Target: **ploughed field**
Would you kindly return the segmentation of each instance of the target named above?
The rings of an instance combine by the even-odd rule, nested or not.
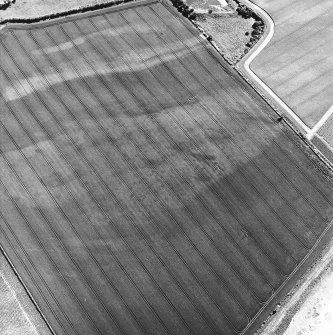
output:
[[[319,133],[330,145],[332,149],[333,147],[333,116],[332,114],[321,128],[319,132]]]
[[[317,167],[317,162],[306,155],[301,141],[281,123],[275,121],[276,115],[265,103],[173,9],[161,2],[145,5],[44,25],[8,29],[1,37],[1,72],[0,241],[47,320],[57,334],[235,334],[245,329],[306,255],[333,218],[333,189],[331,181]]]
[[[333,55],[331,51],[333,40],[333,6],[332,1],[328,0],[319,1],[315,0],[255,0],[254,2],[270,14],[275,24],[275,32],[273,38],[252,63],[252,68],[257,75],[311,128],[316,124],[332,104],[331,93],[333,89],[332,70]]]

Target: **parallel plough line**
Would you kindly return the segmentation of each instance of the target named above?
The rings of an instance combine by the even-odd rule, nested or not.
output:
[[[109,192],[111,191],[108,186],[104,183],[105,189],[106,187],[109,191]],[[76,148],[76,145],[73,140],[72,143]],[[99,172],[95,172],[96,175],[99,176],[98,173]],[[77,152],[80,152],[78,148],[77,147]],[[117,199],[114,195],[114,199],[120,200],[118,199]],[[115,169],[114,172],[115,170],[115,174],[117,173]],[[87,160],[86,163],[87,163],[89,164]],[[74,171],[74,170],[72,167],[73,171]],[[130,220],[133,221],[133,220],[134,219]],[[125,214],[125,209],[124,212]],[[148,242],[147,245],[149,244]],[[139,290],[138,292],[140,292]],[[146,300],[145,298],[144,300]]]
[[[205,89],[207,93],[211,93],[211,91],[208,92],[201,82],[199,82],[197,77],[192,74],[192,76],[195,77],[196,81],[201,84],[201,85],[204,91]],[[180,63],[186,68],[185,63],[181,62],[178,58],[175,52],[174,54],[175,58],[177,58]],[[294,209],[289,205],[285,199],[284,200],[286,203],[290,208],[290,209],[294,211]],[[209,113],[207,109],[205,107],[201,105],[203,109],[205,109],[209,116]],[[276,191],[280,196],[282,199],[283,197],[280,192],[276,190]],[[268,180],[266,176],[265,176],[267,180],[271,185],[274,188],[273,184]],[[178,79],[179,84],[183,86],[185,89],[185,87]],[[222,148],[218,145],[215,143],[216,146],[221,150]],[[222,107],[217,101],[216,99],[214,100]],[[295,212],[296,215],[299,216],[299,214]],[[218,123],[218,120],[215,120],[216,123]],[[232,157],[228,157],[229,161],[231,158]],[[263,175],[263,171],[261,170],[260,171]],[[236,147],[241,150],[239,146]],[[161,63],[164,65],[163,60]],[[175,76],[174,78],[177,80],[177,79]],[[197,125],[200,127],[200,126],[198,123]],[[143,59],[140,60],[143,62]],[[205,135],[207,135],[208,136],[206,132]],[[170,68],[169,71],[171,72]],[[139,34],[138,37],[140,37]],[[188,91],[190,92],[189,89]],[[202,127],[201,128],[202,130]],[[310,205],[311,207],[311,204]]]
[[[119,153],[124,159],[128,166],[131,166],[133,172],[138,176],[141,181],[145,183],[146,186],[151,192],[158,200],[165,211],[167,211],[170,216],[176,223],[179,228],[184,234],[188,239],[189,242],[206,263],[211,269],[218,278],[223,282],[223,278],[220,277],[215,271],[213,266],[209,263],[207,259],[205,259],[201,252],[197,249],[184,230],[179,225],[176,218],[173,215],[158,196],[154,190],[150,187],[149,183],[142,173],[138,172],[136,166],[129,163],[130,158],[127,153],[122,152],[120,148],[116,145]],[[90,139],[92,143],[96,143],[93,139],[89,134],[84,127],[69,110],[69,109],[61,99],[58,94],[54,91],[53,90],[54,93],[61,102],[67,111],[68,112],[72,115],[72,117],[77,123],[83,131]],[[72,89],[70,89],[72,93],[81,104],[81,105],[85,107],[86,110],[89,114],[92,119],[96,121],[96,123],[106,136],[107,138],[111,138],[109,134],[99,122],[96,117],[91,115],[87,110],[87,107],[81,99],[79,99]],[[149,133],[145,132],[139,123],[137,123],[137,126],[144,135],[145,136],[150,139],[151,144],[155,147],[155,151],[160,152],[162,153],[162,151],[157,151],[161,149],[161,148],[149,135]],[[69,194],[75,202],[78,207],[89,221],[89,217],[88,217],[86,212],[84,212],[82,206],[78,203],[76,198],[74,196],[66,184],[66,188]],[[64,127],[62,126],[60,121],[56,119],[52,113],[50,111],[45,102],[41,98],[38,94],[39,93],[35,92],[38,96],[38,97],[44,106],[49,112],[60,126],[64,131],[65,129],[65,133],[68,134]],[[156,123],[156,125],[164,134],[164,138],[168,140],[169,142],[172,141],[175,143],[172,138],[163,127],[160,123]],[[169,115],[180,128],[187,137],[189,139],[193,141],[193,140],[188,133],[182,126],[175,118],[173,115],[169,114]],[[69,225],[71,223],[69,219],[66,214],[61,209],[58,202],[57,201],[52,194],[47,190],[47,192],[49,192],[49,195],[57,205],[58,208],[68,221]],[[171,184],[166,181],[161,177],[163,181],[167,185],[168,185],[170,191],[176,196],[178,200],[182,200],[181,199],[179,195],[173,187]],[[81,154],[88,163],[89,161],[89,166],[93,167],[92,166],[87,157],[84,156],[77,147],[75,140],[68,135],[67,135],[74,147],[78,149],[77,151]],[[137,144],[135,140],[131,139],[130,140],[131,142],[140,153],[141,156],[147,158],[147,157],[142,151],[138,144]],[[93,169],[100,180],[100,182],[102,181],[104,185],[109,192],[110,194],[110,190],[109,187],[99,175],[98,171],[94,167]],[[234,267],[232,266],[230,261],[228,260],[226,256],[224,256],[225,259],[229,262],[230,262],[230,266],[236,274],[237,272],[244,284],[246,283],[246,281]],[[186,262],[183,258],[181,258],[187,268],[196,279],[199,286],[201,285],[200,280],[196,278],[195,273],[191,272],[190,268]],[[210,186],[210,188],[211,192],[221,197],[221,192],[212,186]],[[131,92],[127,92],[131,94],[134,100],[141,100],[138,105],[144,106],[144,102],[140,99],[133,93]],[[139,77],[137,77],[137,80],[141,82],[142,85],[150,95],[153,95],[150,89],[143,83]],[[172,71],[162,60],[159,55],[158,57],[161,59],[162,63],[174,78],[178,81],[178,80],[171,71]],[[46,161],[53,171],[55,171],[53,165],[49,160],[43,153],[43,157],[45,161]],[[205,131],[203,126],[198,123],[198,121],[197,121],[192,118],[192,121],[196,123],[200,128],[203,133],[207,134]],[[111,164],[104,152],[100,151],[99,147],[98,149],[97,149],[104,158],[109,164],[111,167]],[[188,213],[194,221],[198,223],[193,216],[194,214],[187,208],[189,207],[184,206],[186,209]],[[35,173],[37,176],[38,174],[31,164],[30,163],[30,162],[26,156],[24,156],[27,161],[27,162],[30,167]],[[104,109],[106,111],[105,107],[96,96],[94,92],[87,86],[88,88],[91,92],[98,100],[100,104]],[[168,155],[163,152],[163,157],[163,158],[167,158],[170,163],[173,167],[175,167],[173,163],[168,157]],[[280,192],[278,190],[274,188],[274,186],[270,180],[266,175],[264,175],[266,179],[271,185],[275,190],[276,192]],[[283,173],[277,165],[271,161],[269,157],[267,155],[267,159],[283,174]],[[120,178],[124,184],[130,191],[130,186],[123,180],[121,176],[118,176],[119,180]],[[206,108],[199,102],[203,109],[207,111],[207,113],[211,119],[212,121],[213,119],[212,117],[209,113],[208,109]],[[152,249],[153,253],[154,253],[155,257],[159,258],[160,261],[163,265],[162,261],[163,262],[159,257],[160,257],[155,250]],[[191,92],[189,88],[184,85],[179,81],[180,85],[190,93]],[[234,190],[236,194],[240,195],[239,194],[236,189],[235,189],[233,184],[229,184],[230,188]],[[295,186],[291,181],[289,181],[293,188],[299,192],[302,192],[297,188]],[[145,206],[140,202],[140,200],[136,198],[136,202],[140,203],[142,210]],[[215,143],[211,137],[209,137],[212,142],[213,143],[214,143],[216,147],[221,149],[219,145]],[[255,188],[254,189],[254,185],[251,185],[254,190],[261,196],[261,194],[259,190]],[[173,50],[172,52],[180,63],[182,64],[177,55]],[[224,253],[216,246],[214,246],[218,249],[216,249],[220,255]],[[103,79],[96,72],[94,68],[90,65],[93,70],[95,71],[97,77],[98,76],[102,81]],[[174,280],[179,286],[179,288],[183,289],[182,284],[179,284],[175,278]],[[191,72],[191,76],[195,78],[198,83],[199,83],[199,81],[197,77],[192,73]],[[66,160],[65,156],[62,156],[71,167],[74,172],[74,169],[72,165]],[[206,210],[210,212],[209,205],[205,204],[204,203]],[[295,238],[298,239],[298,236],[296,235],[286,227]],[[177,101],[178,106],[183,107],[186,112],[186,113],[190,113],[182,106],[181,106],[179,101]],[[88,188],[87,187],[87,192],[90,196],[94,197]],[[276,213],[274,214],[278,216],[277,217],[281,222],[282,224],[282,218]],[[155,98],[157,104],[161,107],[163,107],[159,101]],[[194,191],[194,186],[190,184],[187,184],[189,188],[193,189]],[[32,142],[33,143],[37,143],[32,139],[31,135],[28,135],[28,136]],[[144,211],[146,216],[149,211],[145,207]],[[54,145],[60,153],[62,155],[61,151],[58,146]],[[228,209],[230,212],[232,216],[234,216],[234,212],[233,214],[232,211],[228,206]],[[308,201],[307,197],[306,199],[303,194],[299,194],[303,196],[301,197],[308,202]],[[21,179],[18,180],[22,183],[22,187],[26,187]],[[214,122],[219,124],[219,122],[214,115],[215,120],[214,121]],[[282,196],[287,205],[288,204],[287,200],[281,195],[280,196],[282,199]],[[246,206],[251,210],[251,206],[247,203],[246,202]],[[62,27],[61,29],[62,29],[64,34],[66,34],[68,39],[69,37]],[[256,216],[258,215],[254,213],[252,214],[258,218],[260,223],[261,222],[259,217]],[[224,283],[226,290],[230,290],[226,287],[228,287],[227,283]],[[299,169],[299,166],[293,162],[294,166],[295,164],[296,169]],[[47,56],[46,56],[48,60],[53,66],[56,69],[53,64]],[[202,149],[197,145],[198,148],[201,153],[203,153]],[[117,169],[113,166],[115,173],[116,175],[117,173]],[[137,258],[138,262],[142,265],[144,266],[142,262]],[[148,69],[149,72],[158,80],[152,72]],[[231,292],[229,292],[233,297],[236,302],[237,300],[233,295]],[[310,203],[308,204],[315,210],[314,206]],[[242,175],[244,179],[245,178],[247,177],[243,173],[242,171]],[[263,173],[255,164],[257,170]],[[274,210],[267,202],[266,204],[274,211]],[[180,256],[176,250],[176,249],[173,249],[177,254],[177,256]],[[150,50],[153,51],[152,47],[146,42],[148,46],[152,49]],[[238,301],[239,307],[243,308],[241,304]],[[220,105],[220,101],[219,103],[214,97],[216,103]],[[124,129],[124,124],[121,124],[121,128]],[[30,86],[34,89],[33,85],[29,82]],[[29,198],[33,196],[27,191],[29,195]],[[241,151],[241,148],[234,143],[234,145],[238,147]],[[88,285],[89,280],[88,280],[84,277]],[[227,321],[230,322],[227,316],[225,316]],[[236,166],[236,162],[232,162],[233,165]],[[117,202],[118,201],[119,201],[116,196],[114,196]],[[213,213],[212,212],[212,217],[216,220]],[[95,258],[96,265],[99,266],[97,261]],[[189,299],[194,306],[195,304],[194,302]],[[80,240],[80,237],[76,231],[77,236]],[[215,301],[216,307],[219,307],[217,303]],[[273,235],[272,236],[276,241],[276,237]],[[254,266],[250,260],[251,259],[248,259],[250,263]],[[176,310],[173,310],[177,313],[177,314],[179,318],[179,315]],[[21,46],[22,49],[24,49],[20,43],[21,42],[18,42]],[[97,205],[98,203],[99,202],[94,199]],[[21,127],[28,133],[29,132],[25,130],[23,126]],[[205,231],[204,233],[208,238],[208,236]],[[34,40],[36,44],[37,44],[36,40],[32,37]],[[160,85],[163,86],[163,83],[160,82]],[[120,121],[116,120],[118,121],[118,125],[120,125]],[[186,158],[190,158],[188,156],[184,155]],[[42,214],[42,209],[38,208],[41,212]],[[296,215],[298,215],[298,213],[294,210]],[[133,254],[133,249],[130,248],[130,249]],[[272,260],[268,255],[267,257],[272,261]],[[89,286],[92,291],[94,289],[93,288]],[[16,147],[18,147],[17,143],[15,142]],[[305,226],[308,225],[304,222],[303,222]],[[171,245],[172,249],[174,247],[175,248],[175,246]],[[140,231],[140,234],[144,234],[144,233]],[[144,239],[145,239],[145,235],[142,235]],[[154,313],[154,309],[151,309],[153,313]],[[308,178],[304,175],[303,174],[304,178]],[[144,300],[145,299],[143,294],[142,296]],[[140,229],[137,227],[135,227],[135,229]],[[158,317],[157,313],[154,315]],[[167,330],[167,328],[165,325],[165,330]],[[302,220],[303,221],[303,220],[304,219],[299,216]],[[160,293],[163,294],[161,289]],[[91,20],[89,20],[92,24],[93,24]],[[191,50],[191,54],[193,55],[193,53]],[[19,68],[21,72],[22,74],[22,70]],[[230,161],[230,157],[226,157],[229,159]],[[324,198],[324,194],[321,193]],[[103,214],[105,214],[105,211],[103,211]],[[248,282],[246,285],[250,285]],[[188,325],[184,323],[187,327],[188,327]],[[44,80],[47,81],[46,77]],[[201,286],[204,291],[205,289]],[[78,27],[76,23],[74,24]],[[33,62],[34,61],[30,59],[30,61],[32,61]],[[54,144],[55,142],[51,140]],[[199,143],[195,142],[193,142],[197,144]],[[22,151],[20,153],[23,155]],[[318,210],[316,212],[319,214]],[[49,223],[51,222],[47,221],[49,225]],[[312,231],[310,228],[308,230]],[[156,284],[154,285],[159,285],[155,282]],[[187,295],[189,294],[185,293],[183,293]],[[170,300],[168,302],[170,305]],[[231,322],[230,324],[232,326],[233,326]],[[95,29],[97,28],[94,25]],[[79,74],[79,71],[76,72]],[[66,82],[67,87],[69,87],[67,84]],[[116,100],[117,99],[119,101],[117,96]],[[50,138],[51,139],[50,135],[48,135]],[[245,311],[244,309],[245,314],[247,314]],[[124,60],[123,58],[124,62],[127,62]],[[200,85],[202,85],[201,83],[200,81]],[[170,92],[170,96],[172,96],[171,94]],[[187,181],[183,181],[185,182],[187,183]],[[302,242],[300,241],[300,243],[304,243]],[[281,246],[283,248],[282,243]],[[102,304],[104,306],[102,302],[100,301]],[[214,79],[216,80],[215,76]],[[80,78],[83,80],[85,79]],[[86,244],[85,247],[87,248]],[[170,275],[172,276],[171,272]],[[254,294],[253,290],[252,293]],[[198,312],[200,313],[199,309]],[[220,311],[224,314],[221,310]],[[79,49],[78,52],[80,52]],[[45,133],[48,134],[48,132]],[[255,141],[252,142],[255,143]],[[187,161],[186,164],[188,164]],[[174,170],[177,171],[177,169]],[[194,193],[197,194],[197,192]],[[38,238],[37,235],[36,238]],[[169,240],[168,243],[170,243]],[[206,323],[209,324],[209,322]],[[59,72],[58,73],[61,75]],[[293,210],[291,207],[290,208]],[[303,245],[306,247],[304,244]],[[88,251],[89,253],[89,248]],[[153,278],[152,276],[151,279]],[[260,273],[259,271],[257,270]]]
[[[88,133],[87,136],[90,136]],[[70,112],[69,109],[68,112]],[[37,93],[36,92],[36,94],[37,94]]]
[[[327,200],[325,195],[322,194],[321,190],[318,189],[316,185],[314,185],[309,177],[305,175],[305,172],[300,169],[298,165],[294,163],[293,158],[289,153],[282,148],[280,144],[276,142],[276,141],[273,137],[271,140],[279,149],[281,151],[285,153],[289,159],[290,162],[293,162],[293,164],[297,169],[311,185],[313,187]],[[214,77],[216,81],[224,91],[227,94],[233,99],[225,90],[226,88],[222,86],[221,87],[221,82],[216,78],[214,73],[211,73],[209,69],[203,65],[202,65],[205,69],[208,72]],[[292,184],[294,188],[295,188],[302,197],[305,197],[303,193],[299,193],[300,192],[297,186],[290,181],[287,175],[284,175],[284,177],[288,182]],[[250,115],[247,111],[243,106],[239,106],[239,108],[243,110],[245,114]],[[289,138],[297,145],[297,149],[298,148],[300,152],[301,150],[297,144],[296,140],[292,137],[293,138]],[[228,114],[231,118],[235,118],[235,120],[239,120],[235,117],[235,113]],[[282,173],[282,170],[277,166],[273,163],[279,171],[280,172]],[[260,123],[258,123],[258,127],[263,130],[263,129]],[[207,51],[214,57],[215,57],[209,49]],[[309,205],[316,211],[316,209],[312,206],[310,201]],[[256,138],[252,138],[254,143],[256,143]],[[249,95],[252,101],[254,99]],[[220,124],[221,127],[224,127],[223,124]],[[254,101],[258,106],[258,102]],[[266,152],[263,152],[264,155],[266,155]],[[196,58],[195,54],[192,56]],[[225,106],[219,105],[223,108]],[[203,42],[201,41],[197,40],[201,43]],[[192,53],[190,49],[188,50]],[[267,115],[265,115],[269,117],[271,116]],[[174,31],[175,35],[177,34]],[[271,160],[268,158],[267,156],[268,160]],[[152,8],[149,9],[153,10]],[[186,26],[185,27],[189,30]],[[319,211],[318,214],[320,215]],[[247,91],[246,94],[248,94]]]

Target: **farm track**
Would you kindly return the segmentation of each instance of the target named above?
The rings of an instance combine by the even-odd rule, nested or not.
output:
[[[234,334],[243,330],[260,308],[308,253],[330,220],[333,200],[331,184],[312,172],[315,166],[267,111],[268,107],[250,90],[200,41],[198,36],[166,5],[156,4],[90,18],[79,19],[41,29],[8,31],[1,47],[4,58],[0,64],[4,87],[11,89],[3,94],[1,169],[5,177],[1,182],[1,197],[8,207],[1,215],[5,248],[22,267],[22,275],[36,299],[45,308],[54,328],[65,334],[103,334],[112,333],[193,334]],[[42,265],[46,266],[59,291],[48,285]],[[40,260],[29,250],[28,245],[38,245]],[[71,43],[69,49],[61,47],[84,36],[84,43]]]

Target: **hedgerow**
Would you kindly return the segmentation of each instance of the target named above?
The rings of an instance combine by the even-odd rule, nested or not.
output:
[[[54,13],[38,17],[32,18],[14,18],[6,19],[1,22],[1,24],[14,23],[37,23],[37,22],[60,18],[70,15],[87,12],[89,11],[111,7],[115,5],[119,5],[120,4],[135,1],[131,0],[116,0],[110,3],[103,3],[97,4],[90,6],[74,9],[72,9],[65,11],[57,13]]]

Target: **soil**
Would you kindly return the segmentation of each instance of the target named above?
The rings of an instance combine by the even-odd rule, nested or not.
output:
[[[228,6],[228,3],[224,0],[187,0],[186,2],[187,4],[195,9],[203,9],[207,10],[205,11],[206,13],[208,9],[212,9],[215,11],[214,9],[218,10],[219,8],[222,9],[227,6]]]
[[[256,334],[261,335],[332,335],[333,321],[333,241],[327,247],[322,257],[319,258],[312,268],[310,268],[307,274],[295,287],[294,291],[286,297],[285,301],[278,305],[274,314]]]
[[[229,0],[227,6],[221,9],[218,13],[213,11],[213,13],[209,14],[203,13],[198,16],[198,24],[207,34],[212,36],[214,41],[224,56],[230,63],[235,64],[242,58],[247,51],[246,45],[250,40],[253,29],[252,26],[255,21],[253,18],[245,19],[236,13],[236,9],[238,5],[233,0]],[[193,3],[197,12],[200,10],[206,11],[205,7],[199,7],[201,2],[198,0]]]
[[[329,267],[324,273],[323,277],[304,302],[304,303],[298,312],[293,318],[284,335],[295,335],[293,334],[302,335],[332,335],[333,331],[333,284],[332,261]]]
[[[244,53],[246,43],[249,42],[251,36],[252,26],[254,22],[254,18],[244,19],[236,13],[230,13],[232,14],[210,15],[204,15],[204,20],[200,20],[199,24],[208,35],[212,35],[213,39],[225,57],[233,64],[240,60]],[[249,34],[245,35],[247,31]]]
[[[51,335],[50,331],[47,328],[36,309],[32,303],[6,259],[0,250],[0,332],[1,335]]]

